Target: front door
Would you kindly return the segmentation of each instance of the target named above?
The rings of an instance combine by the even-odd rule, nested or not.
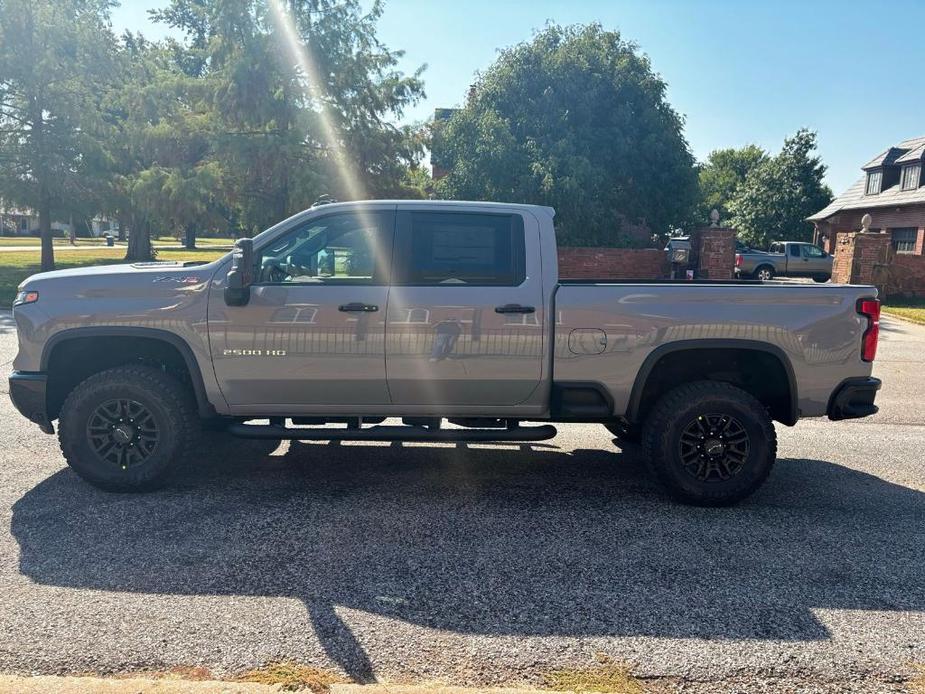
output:
[[[541,277],[538,222],[529,214],[476,211],[430,212],[399,209],[394,272],[386,325],[386,367],[391,400],[396,405],[447,405],[510,406],[526,401],[540,383],[545,335],[544,300]],[[527,255],[526,246],[535,251]]]
[[[826,275],[831,273],[831,261],[829,256],[824,251],[813,245],[808,244],[801,246],[804,269],[804,274],[815,275]]]
[[[394,211],[337,212],[314,218],[257,250],[257,273],[247,306],[226,306],[218,289],[211,298],[209,329],[214,368],[225,399],[231,406],[276,405],[290,413],[323,410],[325,406],[361,405],[372,408],[390,403],[386,381],[384,335],[394,223]]]

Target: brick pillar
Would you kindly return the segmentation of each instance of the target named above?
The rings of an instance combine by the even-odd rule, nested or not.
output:
[[[917,255],[925,255],[925,227],[919,227],[917,230],[916,240],[914,253]]]
[[[875,285],[883,292],[888,279],[888,268],[891,251],[891,233],[870,233],[848,232],[838,234],[833,270],[832,281],[837,283]]]
[[[734,274],[735,260],[735,230],[730,228],[708,227],[694,231],[691,237],[692,252],[695,256],[694,260],[698,278],[711,279],[732,279]]]

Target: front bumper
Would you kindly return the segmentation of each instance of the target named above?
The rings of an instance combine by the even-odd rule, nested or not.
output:
[[[21,414],[38,425],[43,432],[53,434],[55,430],[48,418],[46,400],[47,375],[43,373],[25,372],[14,371],[9,377],[9,392],[12,403]]]
[[[828,416],[831,420],[838,420],[870,416],[878,412],[878,407],[873,403],[877,392],[881,386],[881,382],[878,378],[864,377],[846,380],[837,388],[830,399],[827,412]]]

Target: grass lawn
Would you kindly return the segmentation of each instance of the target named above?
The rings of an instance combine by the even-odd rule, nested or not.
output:
[[[41,242],[39,237],[29,236],[4,236],[0,238],[0,247],[20,246],[33,247],[40,246]],[[99,238],[79,238],[75,241],[77,246],[94,246],[105,245],[105,239]],[[55,237],[53,240],[54,246],[70,246],[68,239]]]
[[[40,255],[38,251],[9,252],[0,252],[0,308],[9,308],[15,296],[17,285],[28,276],[39,272]],[[56,255],[56,269],[124,263],[125,247],[110,248],[103,246],[70,251]],[[156,258],[163,261],[178,261],[193,260],[210,261],[223,255],[225,251],[215,249],[205,248],[192,251],[159,249]]]
[[[234,245],[235,239],[229,238],[215,238],[197,237],[196,242],[197,248],[202,247],[209,247],[218,246],[230,248]],[[167,237],[158,237],[151,240],[155,245],[182,246],[183,242],[169,236]]]
[[[895,315],[910,321],[921,324],[925,324],[925,299],[893,299],[885,301],[882,307],[882,312],[885,313]]]
[[[0,247],[38,247],[42,243],[38,237],[28,236],[16,237],[2,236],[0,240]],[[226,238],[197,238],[196,244],[198,248],[206,248],[221,247],[230,249],[234,243],[234,239]],[[105,247],[105,238],[77,238],[76,247]],[[152,244],[157,247],[162,246],[170,246],[175,247],[184,245],[172,237],[159,237],[152,239]],[[53,241],[55,246],[67,248],[71,247],[68,239],[55,237]],[[126,247],[126,241],[116,241],[116,246]]]

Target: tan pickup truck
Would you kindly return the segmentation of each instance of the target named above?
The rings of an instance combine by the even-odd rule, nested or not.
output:
[[[421,201],[374,201],[323,205],[293,216],[252,239],[238,241],[235,251],[209,264],[151,263],[56,271],[32,276],[22,284],[14,309],[20,345],[9,387],[16,408],[50,434],[56,419],[65,459],[82,478],[107,490],[147,490],[163,484],[191,447],[202,424],[235,436],[277,439],[411,441],[534,441],[553,437],[558,424],[593,422],[607,426],[624,446],[640,440],[653,472],[673,496],[687,502],[716,505],[734,503],[754,491],[769,474],[776,455],[775,421],[791,426],[801,417],[848,418],[873,414],[879,381],[870,377],[878,333],[879,305],[874,287],[788,285],[758,282],[559,280],[553,209],[528,205]]]
[[[784,241],[772,243],[767,252],[753,249],[738,249],[735,258],[735,272],[738,277],[751,278],[768,281],[777,276],[784,277],[805,277],[821,283],[831,279],[834,257],[811,243]]]

